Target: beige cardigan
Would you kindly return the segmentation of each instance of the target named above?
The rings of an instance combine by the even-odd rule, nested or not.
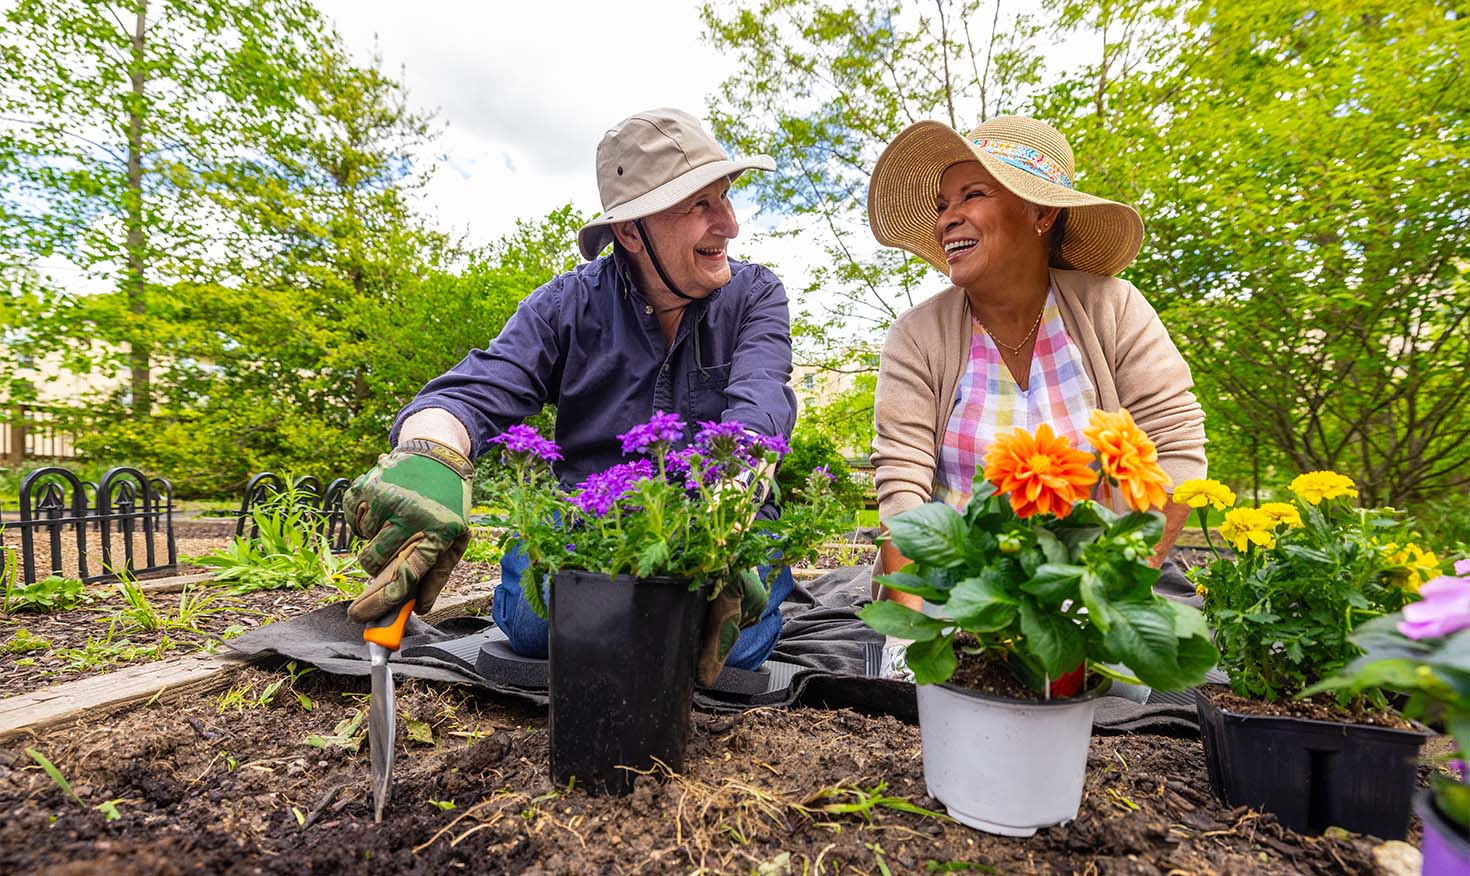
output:
[[[1075,271],[1052,269],[1051,274],[1066,332],[1081,354],[1102,410],[1126,408],[1158,447],[1160,464],[1176,483],[1206,476],[1204,414],[1193,393],[1191,372],[1152,307],[1132,284],[1120,279]],[[931,499],[937,462],[960,378],[966,368],[971,342],[971,314],[965,290],[953,286],[903,313],[890,329],[881,357],[875,397],[876,435],[871,453],[882,521]]]

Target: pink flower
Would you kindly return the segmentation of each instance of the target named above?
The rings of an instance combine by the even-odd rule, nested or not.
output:
[[[1399,632],[1410,639],[1436,638],[1446,636],[1470,627],[1470,560],[1461,560],[1455,564],[1456,574],[1465,577],[1439,576],[1421,586],[1419,593],[1422,600],[1405,605],[1402,611],[1404,619],[1398,626]]]

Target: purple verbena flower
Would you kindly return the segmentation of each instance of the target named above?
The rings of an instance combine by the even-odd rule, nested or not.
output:
[[[497,444],[502,445],[503,452],[541,460],[549,463],[561,460],[562,456],[559,447],[552,441],[540,435],[533,427],[523,424],[518,424],[508,428],[496,436],[489,439],[487,443],[492,445]]]
[[[830,482],[836,483],[837,477],[826,465],[818,465],[812,469],[812,475],[824,477]]]
[[[1456,562],[1455,570],[1461,577],[1442,575],[1422,585],[1418,591],[1422,600],[1405,605],[1402,611],[1404,620],[1398,624],[1398,632],[1411,639],[1437,638],[1449,635],[1470,627],[1470,559]]]
[[[791,452],[790,444],[784,436],[779,435],[763,435],[756,437],[755,443],[766,450],[774,452],[783,457]]]
[[[646,453],[657,444],[675,442],[683,436],[685,424],[676,414],[657,411],[648,422],[641,424],[618,436],[622,443],[623,454]]]
[[[600,518],[606,516],[616,503],[631,493],[638,481],[654,477],[655,472],[652,462],[645,459],[618,465],[601,472],[590,475],[575,488],[576,492],[570,501],[586,514]]]

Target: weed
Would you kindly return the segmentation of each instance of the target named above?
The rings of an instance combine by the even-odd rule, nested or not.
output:
[[[186,585],[180,593],[177,607],[172,611],[159,609],[151,604],[142,588],[131,575],[121,572],[116,586],[127,604],[112,615],[114,624],[120,623],[123,632],[155,632],[167,630],[181,630],[201,634],[198,624],[204,618],[227,610],[230,606],[226,604],[214,604],[222,597],[218,591],[205,588],[191,589]]]
[[[0,646],[0,653],[11,654],[19,654],[45,650],[51,648],[52,642],[44,637],[36,636],[23,627],[18,627],[10,639]]]
[[[974,862],[960,861],[949,861],[943,862],[931,860],[925,863],[926,872],[930,874],[971,873],[993,873],[995,869],[987,865]]]
[[[121,815],[116,805],[121,802],[121,797],[103,802],[94,807],[97,810],[103,815],[105,821],[111,822],[120,819]]]
[[[261,590],[304,589],[325,584],[338,591],[333,601],[354,597],[361,592],[364,576],[352,557],[340,558],[334,555],[323,531],[319,512],[305,504],[300,494],[290,488],[250,511],[256,534],[252,539],[237,535],[226,548],[208,555],[183,558],[187,561],[217,569],[214,581],[227,583],[232,592],[240,594]]]
[[[429,799],[428,803],[433,806],[442,811],[451,811],[456,808],[456,804],[451,800],[441,800]]]
[[[146,646],[133,645],[129,640],[114,641],[114,628],[110,625],[106,637],[100,640],[89,636],[85,644],[77,648],[57,648],[52,653],[66,661],[66,668],[83,671],[104,667],[110,664],[159,659],[177,648],[177,643],[167,636],[162,636],[156,643]]]
[[[311,734],[305,739],[305,744],[320,748],[338,747],[355,752],[359,750],[367,732],[362,726],[368,712],[364,709],[358,711],[352,716],[337,723],[330,735]]]
[[[85,806],[82,800],[77,796],[69,782],[55,765],[39,751],[28,747],[25,751],[46,773],[67,797],[74,801],[79,805]]]
[[[883,808],[940,819],[949,819],[948,815],[920,807],[903,797],[885,795],[886,782],[880,782],[871,788],[865,789],[857,785],[841,784],[819,790],[801,805],[808,807],[821,800],[850,798],[851,802],[835,802],[815,807],[817,811],[833,814],[858,814],[865,822],[872,823],[874,819],[874,809]]]
[[[30,584],[18,584],[16,565],[10,548],[4,548],[3,567],[0,571],[0,580],[4,580],[4,591],[0,601],[0,609],[7,613],[24,612],[46,613],[69,610],[83,604],[88,598],[82,581],[54,574]]]
[[[461,560],[468,562],[497,562],[501,557],[501,552],[497,547],[493,539],[475,537],[471,539]]]

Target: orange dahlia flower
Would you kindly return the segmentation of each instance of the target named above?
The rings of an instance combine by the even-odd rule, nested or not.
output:
[[[1048,424],[1041,424],[1034,437],[1018,427],[1012,434],[997,438],[985,454],[985,474],[1001,494],[1008,494],[1017,517],[1025,518],[1037,513],[1049,513],[1058,518],[1066,518],[1074,502],[1087,497],[1099,476],[1090,466],[1092,455],[1072,447],[1066,437],[1055,435]]]
[[[1116,413],[1094,410],[1084,434],[1094,448],[1105,474],[1116,481],[1129,507],[1139,511],[1163,507],[1167,501],[1166,489],[1171,485],[1171,478],[1158,466],[1156,445],[1138,426],[1127,410],[1121,410]]]

